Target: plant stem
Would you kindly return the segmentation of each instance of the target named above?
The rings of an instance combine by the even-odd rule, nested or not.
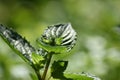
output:
[[[40,77],[40,72],[39,71],[35,71],[37,75],[38,79],[38,80],[42,80],[41,75]]]
[[[35,68],[34,64],[33,66],[32,66],[37,76],[38,80],[42,80],[39,70]]]
[[[48,58],[46,64],[45,69],[43,73],[42,80],[45,80],[49,66],[51,61],[52,57],[53,54],[51,52],[49,56],[48,54]]]

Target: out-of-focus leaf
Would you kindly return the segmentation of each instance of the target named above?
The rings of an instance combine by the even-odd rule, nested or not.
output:
[[[32,80],[37,80],[37,78],[35,74],[31,73],[30,74],[30,78],[31,76]]]
[[[30,63],[31,65],[32,61],[31,55],[34,51],[35,53],[35,50],[25,38],[21,38],[23,37],[16,32],[11,29],[6,27],[2,25],[0,25],[0,35],[7,44],[21,57],[26,61]]]

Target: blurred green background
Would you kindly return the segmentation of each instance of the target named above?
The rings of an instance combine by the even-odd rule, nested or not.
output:
[[[76,31],[78,35],[77,43],[76,45],[70,53],[63,54],[59,55],[56,55],[54,59],[62,59],[70,61],[67,69],[66,72],[74,72],[72,73],[86,72],[97,75],[99,77],[103,80],[120,80],[120,29],[116,28],[116,26],[120,24],[120,0],[0,0],[0,23],[1,23],[9,27],[11,27],[27,39],[35,47],[37,47],[36,42],[35,42],[37,37],[38,38],[43,32],[45,28],[49,25],[51,25],[61,23],[66,23],[70,22]],[[16,54],[12,51],[4,41],[0,38],[0,80],[32,80],[30,76],[31,75],[35,75],[35,74],[31,67],[27,64]]]

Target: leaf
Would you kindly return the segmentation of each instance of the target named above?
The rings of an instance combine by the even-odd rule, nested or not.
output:
[[[58,79],[52,77],[50,80],[101,80],[101,79],[95,76],[93,76],[86,74],[81,74],[69,73],[64,73],[64,76],[67,78],[63,79],[60,78]]]
[[[77,35],[74,29],[73,29],[71,24],[69,23],[65,24],[58,24],[50,26],[46,29],[40,38],[40,42],[41,41],[46,44],[53,46],[64,46],[68,49],[66,50],[69,51],[72,49],[76,42],[77,36]]]
[[[52,46],[44,43],[39,40],[39,42],[37,39],[37,42],[40,48],[42,48],[50,53],[50,52],[59,53],[65,53],[67,50],[68,49],[64,46]]]
[[[7,44],[21,57],[26,61],[31,64],[32,62],[31,55],[34,51],[35,53],[35,50],[25,38],[21,38],[23,37],[16,32],[11,29],[6,27],[2,25],[0,25],[0,35]]]
[[[68,61],[62,61],[58,60],[60,61],[54,61],[53,65],[52,63],[51,72],[51,76],[50,80],[99,80],[101,79],[95,76],[87,73],[80,73],[82,74],[78,73],[80,74],[70,73],[65,73],[64,71],[66,70],[68,63]]]
[[[32,53],[32,60],[35,67],[35,68],[39,70],[40,69],[44,67],[44,62],[45,64],[44,60],[45,61],[43,57],[44,56],[37,55],[39,54]]]
[[[85,76],[86,75],[74,74],[65,74],[65,77],[70,78],[72,79],[70,80],[95,80],[93,78]]]
[[[58,60],[60,61],[54,61],[53,65],[52,63],[51,72],[51,76],[54,78],[58,79],[62,79],[62,80],[67,78],[64,76],[64,71],[66,70],[68,63],[68,61],[62,61]]]

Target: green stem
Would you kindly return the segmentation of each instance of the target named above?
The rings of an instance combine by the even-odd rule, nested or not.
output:
[[[48,58],[46,64],[45,69],[43,73],[42,80],[45,80],[48,70],[52,57],[53,54],[51,52],[49,56],[48,54]]]
[[[42,80],[39,70],[35,68],[34,64],[33,66],[32,66],[37,76],[38,80]]]
[[[38,79],[38,80],[42,80],[41,75],[40,77],[40,72],[39,71],[35,71],[37,75]]]

